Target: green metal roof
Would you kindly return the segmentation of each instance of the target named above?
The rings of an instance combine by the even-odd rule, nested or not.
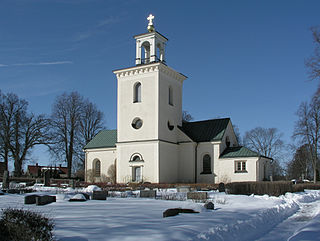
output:
[[[251,150],[247,148],[242,146],[237,146],[239,147],[230,147],[225,150],[220,156],[220,158],[228,158],[245,157],[258,157],[262,156],[258,153]]]
[[[202,121],[192,122],[183,122],[182,127],[178,127],[189,137],[194,141],[197,142],[201,142],[218,141],[222,140],[224,134],[228,124],[230,120],[230,118],[226,118],[222,119],[214,119]]]
[[[85,149],[104,148],[110,147],[114,147],[116,146],[117,138],[117,130],[102,130],[83,148]]]

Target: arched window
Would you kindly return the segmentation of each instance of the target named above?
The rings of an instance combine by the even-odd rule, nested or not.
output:
[[[141,51],[142,49],[141,55],[145,58],[142,58],[142,64],[146,64],[150,63],[150,43],[147,41],[143,43],[142,46]]]
[[[141,84],[142,83],[138,82],[134,85],[134,89],[133,98],[134,96],[133,101],[134,103],[141,102]]]
[[[173,91],[171,85],[168,90],[169,94],[168,92],[168,99],[169,105],[172,105],[173,107]]]
[[[133,157],[132,161],[134,162],[141,161],[140,157],[137,155]]]
[[[141,154],[137,153],[134,153],[130,158],[130,162],[143,162],[143,158],[142,158]]]
[[[207,155],[204,155],[203,160],[203,170],[202,174],[211,174],[211,158],[209,154],[205,154]]]
[[[93,163],[93,168],[94,176],[96,177],[100,177],[101,173],[101,164],[100,160],[96,159],[95,159]]]

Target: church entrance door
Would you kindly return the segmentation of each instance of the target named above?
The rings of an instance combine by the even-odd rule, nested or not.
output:
[[[137,182],[141,182],[141,178],[142,180],[141,175],[141,167],[135,167],[135,181]]]

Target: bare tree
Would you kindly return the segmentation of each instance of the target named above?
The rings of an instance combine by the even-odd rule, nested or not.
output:
[[[243,141],[245,146],[267,157],[273,158],[274,159],[278,158],[281,154],[282,150],[284,146],[284,143],[281,138],[283,134],[278,132],[279,131],[275,128],[266,128],[258,127],[246,132]]]
[[[1,154],[6,164],[6,169],[10,156],[14,162],[14,174],[17,176],[21,176],[22,172],[23,164],[32,148],[36,145],[42,144],[46,144],[47,136],[46,136],[48,124],[48,119],[41,115],[37,116],[27,112],[28,103],[24,99],[19,99],[17,95],[13,94],[9,94],[5,95],[2,95],[0,106],[0,117],[1,115],[0,124],[0,135],[2,140],[3,150]]]
[[[312,80],[320,80],[320,26],[316,26],[311,28],[312,33],[314,42],[316,46],[315,47],[314,54],[304,62],[308,70],[309,78]]]
[[[296,123],[293,138],[299,138],[302,144],[307,144],[309,150],[313,168],[313,172],[314,182],[318,181],[317,180],[317,174],[319,162],[319,156],[320,132],[320,93],[316,93],[313,97],[310,103],[304,102],[301,104],[297,112],[298,118],[299,118]]]
[[[77,92],[71,92],[71,94],[65,93],[57,97],[53,106],[51,121],[52,130],[51,133],[51,139],[53,143],[50,146],[51,153],[60,161],[64,160],[67,162],[68,172],[68,177],[71,177],[72,169],[79,165],[80,162],[80,168],[84,168],[84,156],[82,149],[103,127],[103,113],[97,110],[96,106],[85,99]]]
[[[10,103],[6,103],[6,96],[4,95],[0,92],[0,156],[3,160],[5,164],[5,170],[8,170],[9,153],[10,149],[10,145],[11,131],[10,129],[12,124],[14,111],[13,110],[13,105],[7,105]]]
[[[287,165],[287,173],[290,178],[297,178],[301,177],[301,179],[308,178],[310,177],[312,169],[312,164],[309,147],[309,146],[305,144],[297,148],[293,148],[296,150],[293,158]]]
[[[284,145],[282,138],[283,134],[278,132],[277,128],[266,128],[258,127],[246,132],[243,140],[244,146],[257,152],[266,157],[272,158],[271,165],[271,172],[274,177],[278,177],[282,175],[282,169],[279,162],[281,158]]]
[[[83,147],[91,141],[95,135],[97,135],[103,128],[104,130],[104,116],[102,112],[97,109],[96,105],[90,102],[88,101],[90,100],[85,100],[83,103],[83,111],[81,115],[79,133],[79,137],[78,146],[77,155],[78,153],[79,163],[80,169],[84,169],[85,161],[85,156],[83,152],[82,151]]]
[[[83,97],[82,97],[76,92],[69,93],[71,94],[64,93],[56,98],[53,108],[52,112],[51,121],[52,128],[51,135],[51,139],[53,143],[50,147],[51,153],[59,160],[64,160],[67,162],[68,172],[68,178],[70,178],[71,174],[76,136],[79,131],[80,121],[82,110]]]

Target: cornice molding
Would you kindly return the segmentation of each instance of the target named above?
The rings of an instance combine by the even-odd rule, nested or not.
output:
[[[163,73],[177,80],[182,83],[187,77],[182,74],[177,72],[171,68],[161,63],[152,63],[154,64],[141,65],[129,68],[122,69],[113,71],[113,72],[119,80],[119,78],[120,78],[137,75],[148,73],[157,72],[161,71]]]
[[[119,78],[136,75],[138,74],[142,74],[147,73],[154,72],[159,70],[159,63],[154,63],[156,64],[142,65],[141,65],[129,68],[113,71],[117,78]]]
[[[180,73],[165,65],[160,65],[162,66],[159,66],[160,71],[165,74],[177,80],[182,83],[183,83],[183,82],[187,77]]]

